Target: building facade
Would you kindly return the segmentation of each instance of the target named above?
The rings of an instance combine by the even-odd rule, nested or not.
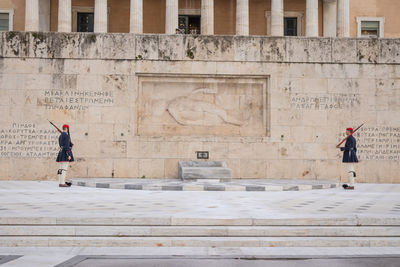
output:
[[[400,8],[400,2],[395,0],[239,0],[110,0],[2,0],[0,4],[0,30],[28,31],[48,31],[75,32],[86,31],[120,33],[162,33],[173,34],[178,27],[184,33],[199,34],[242,35],[293,36],[356,37],[370,36],[381,37],[400,37],[400,31],[397,26],[400,22],[397,12]]]

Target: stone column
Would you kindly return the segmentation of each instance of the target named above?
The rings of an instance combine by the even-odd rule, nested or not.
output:
[[[349,8],[350,10],[349,4],[349,0],[338,0],[338,4],[337,23],[337,36],[340,37],[349,37],[350,35],[349,15]]]
[[[26,0],[25,22],[25,31],[39,31],[39,1],[37,0]]]
[[[236,3],[236,35],[249,35],[249,0],[237,0]]]
[[[130,33],[136,33],[140,34],[143,33],[143,0],[131,0],[130,3]]]
[[[323,3],[323,36],[326,37],[336,37],[336,11],[337,9],[336,0],[324,0]]]
[[[72,10],[71,9],[71,0],[59,0],[58,3],[59,3],[58,14],[58,31],[61,32],[71,32],[72,23],[71,14]]]
[[[51,14],[50,7],[50,0],[39,0],[39,31],[47,32],[50,31],[50,12]]]
[[[175,34],[175,31],[178,27],[178,0],[166,0],[166,14],[165,29],[165,33],[168,34]]]
[[[306,36],[310,37],[314,37],[318,36],[318,0],[306,0]]]
[[[107,0],[95,0],[94,17],[94,32],[103,33],[107,32],[108,19],[107,4]]]
[[[284,34],[284,15],[283,0],[272,0],[271,3],[271,28],[270,32],[272,36],[283,36]]]
[[[214,33],[214,0],[202,0],[201,3],[201,34],[208,35],[213,35]]]

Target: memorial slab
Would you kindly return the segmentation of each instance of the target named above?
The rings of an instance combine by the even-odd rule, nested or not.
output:
[[[226,162],[218,161],[180,161],[178,168],[178,174],[180,179],[185,180],[190,180],[213,179],[217,179],[221,181],[228,181],[232,179],[232,170],[228,168]]]

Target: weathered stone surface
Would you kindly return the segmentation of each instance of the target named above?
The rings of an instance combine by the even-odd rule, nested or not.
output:
[[[308,62],[332,62],[332,39],[330,38],[309,38],[308,41],[308,49],[309,55]]]
[[[88,33],[80,35],[78,47],[74,47],[78,49],[78,53],[77,57],[84,58],[100,58],[102,57],[103,45],[103,40],[104,36],[103,34]]]
[[[342,38],[336,38],[332,39],[332,62],[339,63],[353,63],[358,62],[357,53],[357,43],[356,39]]]
[[[146,35],[142,36],[138,35],[137,37],[136,35],[136,51],[135,56],[137,60],[141,60],[146,59],[151,60],[158,59],[158,57],[159,51],[158,53],[159,45],[159,36],[157,35]]]
[[[158,58],[161,60],[183,60],[186,56],[185,49],[186,37],[183,35],[160,35],[159,38],[159,45]]]
[[[79,57],[78,48],[80,41],[80,35],[79,35],[72,33],[56,33],[58,34],[53,33],[52,37],[53,36],[51,45],[49,46],[50,52],[53,56],[53,58],[75,58]],[[94,39],[94,37],[96,35],[92,35]],[[45,33],[48,34],[50,33]]]
[[[213,36],[203,36],[195,36],[187,37],[185,47],[186,51],[185,60],[207,60],[228,61],[233,60],[235,56],[234,42],[234,38],[231,36],[221,36],[220,38],[216,38]]]
[[[2,53],[3,57],[27,57],[29,53],[29,39],[30,35],[27,33],[20,32],[16,32],[10,31],[12,32],[2,32]]]
[[[382,63],[399,63],[400,59],[400,40],[398,39],[381,39],[380,42],[380,55],[379,62]]]
[[[332,61],[332,38],[303,38],[290,38],[286,40],[286,62],[307,62],[326,63]]]
[[[234,39],[235,56],[235,60],[238,61],[260,61],[261,43],[262,38],[256,37],[252,37],[236,36]]]
[[[307,38],[288,38],[286,41],[286,60],[289,62],[308,62],[310,51],[309,53],[308,45],[309,39]]]
[[[357,55],[359,62],[364,63],[377,63],[379,60],[379,40],[377,39],[359,39],[361,40],[357,40]]]
[[[178,174],[180,179],[184,180],[203,179],[232,179],[232,172],[227,166],[225,162],[219,161],[179,161],[178,170]],[[213,190],[212,188],[208,190]]]
[[[260,47],[261,47],[260,56],[260,60],[262,61],[275,62],[279,62],[286,61],[286,43],[285,39],[278,37],[270,37],[266,38],[261,38],[261,42]]]
[[[135,59],[135,46],[136,44],[135,39],[135,35],[131,34],[107,34],[102,36],[103,40],[102,41],[102,49],[101,58],[108,59]]]
[[[0,44],[0,113],[0,179],[17,178],[32,179],[32,175],[41,179],[55,179],[54,169],[59,168],[54,160],[57,152],[57,134],[45,120],[50,119],[58,125],[70,123],[76,161],[71,166],[70,176],[89,177],[113,176],[117,177],[178,178],[178,161],[196,160],[196,151],[210,151],[210,160],[224,160],[235,178],[272,178],[347,179],[346,171],[340,162],[341,154],[334,146],[343,136],[343,128],[366,123],[357,137],[361,162],[357,165],[358,181],[381,182],[398,182],[398,136],[400,124],[400,76],[399,39],[379,39],[209,36],[68,33],[35,33],[3,32]],[[370,138],[383,133],[384,138]]]
[[[365,39],[337,38],[273,37],[215,36],[151,35],[78,33],[33,32],[29,33],[17,32],[2,32],[2,54],[6,57],[66,58],[109,59],[134,59],[141,60],[145,59],[176,60],[246,61],[285,62],[304,62],[327,63],[333,62],[352,63],[373,63],[377,62],[386,63],[392,63],[399,62],[398,39]]]

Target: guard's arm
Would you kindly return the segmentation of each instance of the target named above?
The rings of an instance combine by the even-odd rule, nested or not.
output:
[[[349,140],[348,138],[345,144],[345,147],[341,147],[341,149],[340,147],[341,151],[350,151],[354,149],[354,146],[353,139],[349,138]]]

